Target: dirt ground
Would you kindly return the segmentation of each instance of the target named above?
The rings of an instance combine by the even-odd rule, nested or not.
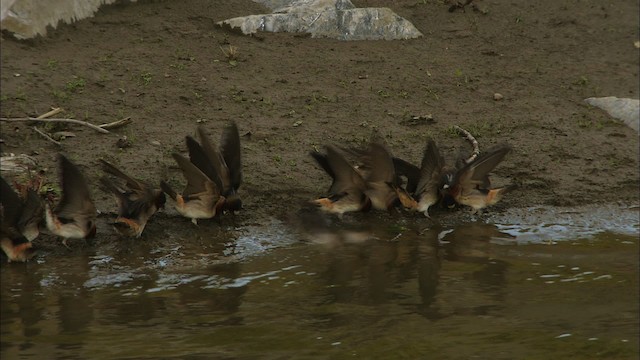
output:
[[[99,211],[115,212],[114,200],[98,187],[98,158],[108,159],[133,175],[156,182],[164,177],[174,184],[184,184],[171,156],[172,151],[186,152],[184,138],[202,122],[215,140],[228,120],[236,120],[241,131],[245,181],[240,191],[246,208],[241,215],[248,223],[296,209],[304,201],[323,195],[331,181],[315,164],[307,152],[328,142],[354,146],[365,142],[375,128],[383,134],[394,154],[418,164],[427,137],[433,137],[451,162],[459,150],[469,151],[469,145],[451,130],[453,124],[464,127],[477,137],[481,150],[505,141],[515,149],[495,171],[496,184],[514,183],[520,186],[491,211],[536,205],[573,205],[617,202],[638,204],[638,134],[583,103],[584,98],[595,96],[639,97],[638,18],[638,1],[603,2],[592,0],[544,0],[532,2],[476,1],[479,10],[449,12],[446,4],[437,0],[352,1],[359,7],[387,6],[413,23],[425,36],[416,40],[343,42],[300,35],[263,33],[253,36],[238,35],[215,26],[216,22],[232,17],[268,12],[253,1],[182,0],[178,1],[148,1],[104,7],[95,17],[49,31],[46,37],[20,42],[3,33],[1,44],[1,117],[38,116],[57,106],[66,111],[59,115],[101,124],[131,116],[133,123],[104,135],[79,125],[65,126],[77,136],[63,139],[61,148],[43,139],[22,122],[1,122],[2,153],[33,154],[52,182],[57,182],[56,155],[61,150],[82,166],[90,181]],[[434,121],[411,121],[412,117],[431,115]],[[126,135],[129,147],[118,148],[117,141]],[[52,133],[61,129],[40,124]],[[494,100],[495,92],[503,95],[503,100]]]

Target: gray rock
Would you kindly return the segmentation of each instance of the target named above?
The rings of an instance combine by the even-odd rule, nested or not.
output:
[[[0,27],[4,30],[11,32],[17,39],[26,39],[46,34],[48,26],[56,28],[61,21],[69,24],[87,17],[92,17],[103,4],[112,4],[119,0],[61,0],[51,1],[29,0],[2,0],[0,3]],[[128,0],[132,2],[137,0]]]
[[[348,0],[254,0],[274,11],[270,14],[251,15],[224,20],[217,25],[239,29],[245,34],[252,34],[258,31],[310,33],[312,37],[325,37],[343,40],[382,40],[407,39],[421,37],[422,35],[410,22],[396,14],[388,8],[357,8]]]
[[[589,104],[600,108],[606,111],[611,116],[621,121],[636,131],[640,131],[640,100],[636,99],[622,98],[612,97],[606,97],[596,98],[594,97],[585,99],[584,101]]]

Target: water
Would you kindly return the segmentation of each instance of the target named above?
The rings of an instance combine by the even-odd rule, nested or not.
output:
[[[206,224],[194,228],[185,220],[183,226],[152,226],[142,241],[103,240],[89,246],[76,245],[71,253],[56,248],[27,264],[2,264],[0,271],[1,355],[2,359],[76,359],[99,358],[200,359],[377,358],[500,359],[597,358],[636,359],[639,350],[638,275],[639,254],[637,209],[623,209],[613,220],[632,214],[620,228],[616,222],[597,223],[598,229],[576,220],[575,237],[549,230],[569,227],[556,213],[557,225],[550,221],[528,222],[517,214],[500,218],[496,225],[476,222],[453,226],[428,226],[426,219],[385,218],[372,222],[354,216],[341,222],[308,221],[271,220],[268,224],[241,226]],[[578,219],[589,218],[580,210],[571,215]],[[536,230],[542,222],[546,233]]]

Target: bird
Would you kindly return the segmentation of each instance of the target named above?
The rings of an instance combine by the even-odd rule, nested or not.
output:
[[[396,190],[399,198],[404,207],[415,211],[422,212],[426,217],[430,217],[428,212],[429,208],[439,202],[442,197],[442,188],[446,182],[447,176],[451,176],[445,170],[445,161],[433,139],[428,139],[424,150],[420,168],[410,163],[399,158],[393,158],[394,166],[399,175],[405,176],[407,179],[406,192],[402,192],[402,188],[397,187]],[[412,196],[407,196],[407,192]]]
[[[135,237],[139,238],[142,234],[148,221],[159,209],[163,208],[166,201],[165,193],[158,189],[155,189],[148,183],[132,178],[104,159],[100,159],[101,164],[104,172],[114,176],[121,180],[119,185],[104,175],[100,180],[105,187],[114,195],[119,208],[118,215],[113,224],[117,232],[122,235],[128,237]]]
[[[197,163],[207,163],[206,155],[198,143],[192,137],[187,136],[187,142],[189,149],[191,161],[180,154],[176,153],[171,154],[180,168],[187,182],[185,188],[181,194],[176,193],[166,181],[161,181],[161,189],[175,201],[175,209],[183,216],[191,219],[194,224],[197,225],[197,220],[211,218],[220,212],[224,203],[225,199],[221,194],[221,186],[215,182],[194,164]]]
[[[238,190],[242,183],[242,169],[240,140],[238,128],[236,122],[232,122],[224,128],[221,138],[221,144],[218,150],[210,140],[203,126],[198,126],[197,131],[200,144],[222,184],[222,194],[225,198],[223,209],[232,213],[238,211],[242,208],[242,201],[238,194]]]
[[[491,188],[491,183],[488,175],[505,157],[512,149],[509,145],[503,144],[495,147],[484,153],[479,155],[476,159],[458,169],[450,179],[443,187],[448,194],[452,196],[457,203],[471,207],[473,215],[480,212],[485,208],[495,204],[508,192],[512,190],[514,186],[508,186],[497,188]]]
[[[4,178],[0,177],[0,247],[6,255],[9,262],[14,261],[26,262],[36,254],[31,241],[35,239],[39,234],[39,225],[42,219],[43,209],[42,201],[37,194],[34,189],[28,188],[26,194],[25,199],[21,199],[19,195],[14,191]]]
[[[45,217],[47,229],[52,233],[63,238],[62,244],[68,248],[67,239],[88,239],[94,237],[96,233],[96,221],[97,211],[91,196],[87,181],[77,166],[70,161],[65,155],[58,154],[61,172],[60,180],[62,191],[62,198],[53,211],[48,201],[45,205]]]
[[[365,194],[366,186],[365,182],[361,175],[348,162],[335,146],[331,145],[325,145],[326,155],[316,151],[311,152],[310,154],[320,166],[332,179],[332,183],[329,189],[327,197],[321,198],[311,201],[323,211],[338,215],[341,219],[343,214],[348,212],[367,211],[371,209],[372,203],[368,196]]]

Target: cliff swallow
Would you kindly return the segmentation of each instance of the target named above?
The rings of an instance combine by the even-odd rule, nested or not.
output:
[[[26,190],[26,199],[21,199],[18,195],[5,180],[4,178],[0,177],[0,247],[7,256],[9,261],[28,261],[35,253],[31,241],[35,239],[39,233],[39,225],[42,219],[43,207],[41,200],[33,189]]]
[[[445,177],[448,175],[444,173],[445,165],[444,159],[434,141],[429,139],[424,150],[420,168],[401,159],[395,157],[393,160],[396,171],[407,178],[407,184],[406,189],[412,196],[408,196],[402,192],[400,188],[397,188],[399,198],[404,207],[416,211],[421,212],[427,217],[429,217],[428,211],[429,207],[437,203],[442,197],[441,189],[445,183]]]
[[[68,247],[67,239],[86,239],[94,237],[96,233],[96,219],[97,211],[91,197],[88,185],[85,178],[76,165],[74,164],[63,155],[59,153],[59,157],[61,172],[61,177],[62,197],[56,208],[52,211],[48,203],[45,204],[45,217],[47,228],[50,232],[63,238],[62,244]]]
[[[176,210],[183,216],[192,219],[192,222],[197,225],[197,219],[206,219],[211,218],[221,211],[225,199],[220,192],[221,188],[191,161],[180,154],[174,153],[172,155],[180,168],[184,176],[187,181],[187,185],[181,194],[177,194],[165,181],[161,181],[161,189],[174,200]],[[192,144],[190,148],[190,157],[196,162],[206,162],[207,160],[203,150],[192,138],[187,137],[187,143],[195,142],[196,147]]]
[[[346,212],[367,211],[371,208],[371,201],[365,193],[366,187],[365,181],[362,177],[348,162],[339,152],[334,146],[328,145],[326,147],[327,155],[316,152],[310,152],[311,155],[321,167],[333,180],[328,192],[329,196],[311,201],[325,212],[336,214],[340,217]]]
[[[473,209],[473,213],[477,213],[486,207],[496,204],[502,197],[502,196],[513,188],[512,186],[492,189],[488,175],[504,158],[511,151],[511,147],[507,145],[500,145],[482,154],[468,164],[460,168],[451,179],[444,187],[449,194],[454,198],[457,203],[469,206]]]
[[[219,150],[212,144],[203,127],[199,126],[197,130],[200,143],[204,151],[220,179],[222,186],[222,194],[226,199],[222,210],[227,210],[232,212],[240,210],[242,206],[241,200],[237,193],[242,181],[241,153],[239,132],[235,122],[231,122],[223,131],[221,138],[221,144]]]
[[[101,159],[100,161],[105,172],[118,178],[125,184],[117,184],[105,176],[99,179],[114,195],[119,208],[118,215],[113,224],[115,228],[121,235],[131,237],[140,237],[148,221],[160,208],[164,207],[166,200],[164,193],[160,190],[152,188],[149,184],[133,178],[127,175],[110,163]]]

